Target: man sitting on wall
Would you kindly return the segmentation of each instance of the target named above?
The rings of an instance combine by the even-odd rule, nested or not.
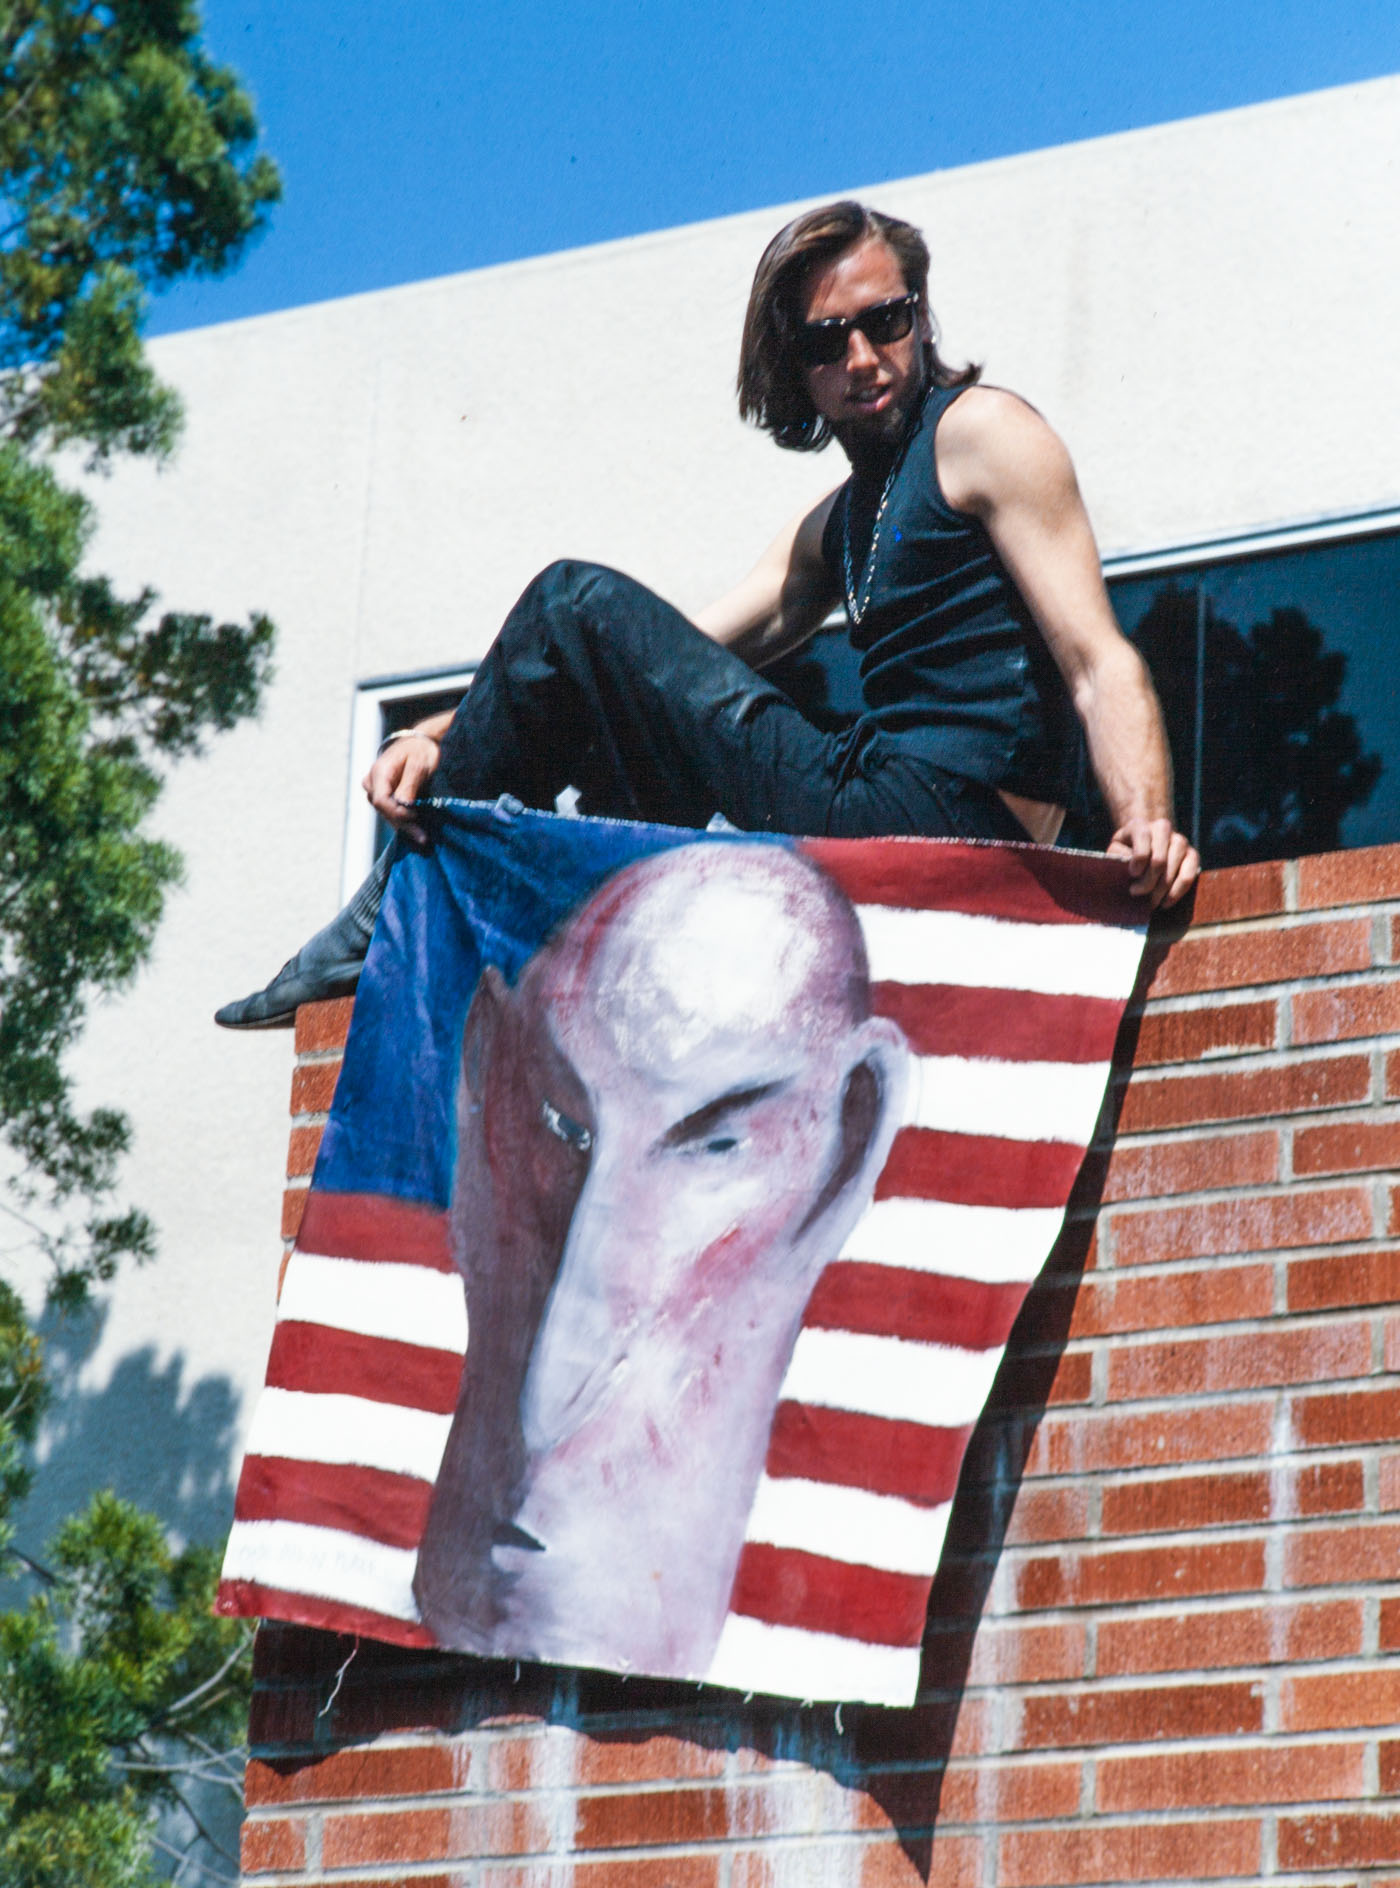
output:
[[[373,806],[411,843],[425,839],[420,798],[513,796],[546,810],[572,785],[586,813],[703,827],[717,812],[741,829],[851,837],[893,833],[1055,843],[1079,766],[1080,726],[1115,829],[1107,851],[1127,861],[1134,888],[1153,907],[1181,899],[1200,872],[1197,851],[1174,826],[1170,761],[1159,706],[1144,664],[1115,623],[1071,463],[1059,438],[1026,402],[940,360],[927,298],[928,249],[916,228],[849,201],[803,214],[778,233],[760,260],[746,315],[738,385],[740,410],[789,450],[819,450],[834,436],[852,465],[847,481],[785,527],[747,578],[692,622],[634,580],[600,567],[561,562],[537,577],[511,612],[456,714],[432,717],[387,741],[364,783]],[[217,1012],[228,1027],[289,1025],[299,1004],[354,988],[391,858],[391,847],[354,900],[258,993]],[[811,636],[841,598],[860,663],[865,712],[841,733],[823,733],[757,671]]]

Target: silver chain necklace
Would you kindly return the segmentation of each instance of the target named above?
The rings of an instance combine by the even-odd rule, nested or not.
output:
[[[851,503],[855,476],[845,487],[843,513],[843,581],[849,620],[859,626],[868,607],[882,525],[894,483],[916,431],[923,408],[922,399],[907,427],[904,438],[886,477],[875,514],[870,542],[861,574],[861,591],[858,598],[852,564],[851,541]]]

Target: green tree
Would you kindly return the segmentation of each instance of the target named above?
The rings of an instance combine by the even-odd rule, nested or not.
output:
[[[51,1300],[71,1311],[125,1259],[143,1262],[154,1250],[148,1218],[115,1199],[128,1125],[116,1109],[78,1110],[65,1061],[94,995],[121,988],[147,954],[180,859],[146,828],[169,764],[254,710],[269,669],[273,627],[256,615],[245,626],[155,610],[151,590],[126,599],[81,564],[92,521],[88,500],[62,484],[56,454],[77,449],[97,469],[119,454],[166,455],[179,433],[179,403],[146,361],[140,333],[148,294],[187,274],[218,274],[236,261],[280,192],[275,167],[258,152],[255,114],[235,75],[204,54],[197,9],[186,0],[0,0],[0,1145],[6,1221],[48,1260]],[[27,1602],[0,1616],[0,1888],[130,1888],[153,1878],[153,1813],[236,1742],[246,1694],[246,1633],[208,1614],[214,1569],[208,1551],[174,1552],[155,1520],[105,1494],[63,1526],[41,1561],[19,1554],[11,1514],[33,1478],[31,1450],[45,1395],[42,1353],[15,1289],[0,1281],[0,1559],[31,1574]]]

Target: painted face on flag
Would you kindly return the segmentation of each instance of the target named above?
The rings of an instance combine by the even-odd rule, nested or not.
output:
[[[513,992],[488,970],[471,1009],[464,1043],[453,1245],[467,1284],[470,1359],[419,1562],[418,1604],[440,1642],[492,1653],[704,1674],[720,1632],[787,1362],[812,1288],[867,1204],[899,1119],[907,1054],[896,1025],[870,1016],[865,951],[850,903],[812,863],[779,847],[683,846],[615,874],[530,964]]]

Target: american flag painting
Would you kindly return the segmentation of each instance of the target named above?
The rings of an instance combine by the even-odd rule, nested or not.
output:
[[[1146,915],[1116,861],[1031,847],[909,839],[821,841],[692,832],[443,802],[432,851],[397,866],[371,951],[300,1232],[285,1272],[265,1387],[250,1427],[219,1609],[485,1654],[686,1678],[770,1694],[908,1705],[916,1693],[926,1609],[963,1457],[1026,1292],[1049,1254],[1104,1098],[1113,1044],[1140,962]]]

